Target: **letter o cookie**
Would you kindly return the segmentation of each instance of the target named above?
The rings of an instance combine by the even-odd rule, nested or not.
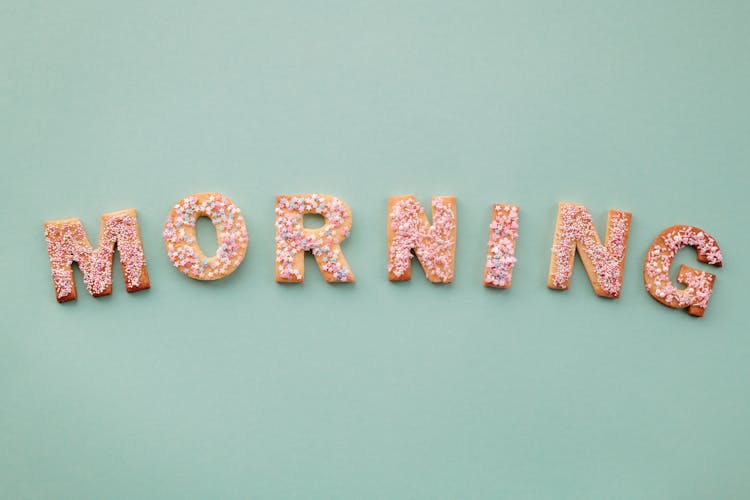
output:
[[[163,236],[167,253],[174,266],[187,276],[199,280],[218,280],[230,274],[240,265],[245,256],[248,240],[246,225],[239,208],[227,197],[215,192],[195,193],[183,199],[174,205],[168,216],[164,227]],[[203,216],[208,217],[215,227],[218,245],[216,254],[211,257],[205,256],[196,240],[196,220]]]

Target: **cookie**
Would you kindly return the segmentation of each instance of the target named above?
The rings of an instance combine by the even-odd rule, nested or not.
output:
[[[280,195],[276,199],[276,281],[284,283],[296,283],[304,281],[304,253],[311,250],[325,281],[330,282],[355,282],[355,277],[340,248],[340,243],[349,236],[352,224],[351,210],[343,201],[333,196],[317,194]],[[323,227],[311,229],[303,226],[304,214],[317,214],[323,217],[324,223]]]
[[[441,196],[432,198],[432,210],[433,224],[429,222],[422,207],[413,195],[389,197],[387,234],[388,248],[388,273],[390,281],[403,281],[411,279],[411,258],[416,256],[428,280],[434,283],[448,283],[453,282],[457,225],[456,200],[454,196]]]
[[[673,260],[679,249],[688,246],[695,247],[697,261],[719,267],[723,266],[723,257],[718,244],[712,236],[697,227],[682,225],[675,225],[666,229],[656,238],[647,252],[644,264],[644,281],[646,289],[654,299],[669,307],[681,309],[687,308],[689,314],[699,317],[703,316],[715,282],[715,275],[683,265],[679,269],[677,281],[687,287],[681,290],[672,284],[669,273]]]
[[[493,216],[490,224],[484,275],[484,286],[498,288],[511,288],[512,274],[516,260],[515,251],[518,234],[518,225],[519,209],[516,205],[494,204],[492,212]]]
[[[82,223],[78,218],[63,219],[44,222],[44,228],[55,294],[58,303],[77,299],[77,291],[73,274],[72,264],[76,262],[83,275],[87,290],[94,297],[112,294],[112,267],[115,245],[119,253],[122,271],[127,291],[132,292],[148,289],[150,285],[135,208],[102,214],[98,246],[93,248],[88,238]]]
[[[181,200],[173,206],[166,220],[163,232],[163,237],[168,256],[174,266],[188,277],[198,280],[217,280],[225,277],[234,272],[244,259],[248,243],[248,235],[244,219],[239,208],[226,196],[215,192],[205,192],[191,195]],[[196,239],[196,222],[199,217],[208,217],[216,229],[217,249],[215,256],[208,257],[203,253]]]
[[[605,242],[603,246],[598,236],[591,216],[584,205],[560,202],[558,208],[558,214],[548,278],[548,288],[563,290],[568,289],[576,251],[578,251],[596,295],[611,298],[618,298],[621,290],[629,234],[632,216],[629,212],[609,210]]]

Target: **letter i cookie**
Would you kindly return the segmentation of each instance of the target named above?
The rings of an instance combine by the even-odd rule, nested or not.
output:
[[[492,211],[493,217],[490,226],[487,246],[488,250],[485,263],[484,282],[485,286],[497,288],[510,288],[513,270],[516,260],[515,251],[518,234],[518,225],[519,209],[516,205],[495,204]]]

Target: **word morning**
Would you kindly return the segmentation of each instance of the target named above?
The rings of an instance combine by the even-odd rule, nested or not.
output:
[[[98,246],[93,248],[79,218],[46,221],[44,227],[55,295],[58,302],[76,300],[77,293],[73,272],[73,262],[78,265],[88,292],[95,297],[111,294],[113,257],[117,247],[127,291],[134,292],[150,288],[150,284],[135,208],[102,214]],[[231,274],[243,262],[248,244],[246,224],[239,208],[225,195],[213,191],[187,196],[174,205],[167,216],[163,231],[166,252],[173,265],[185,276],[198,280],[218,280]],[[279,195],[276,199],[276,282],[304,282],[304,253],[311,252],[325,280],[332,283],[355,282],[355,276],[342,251],[341,244],[349,235],[352,227],[352,214],[347,204],[337,197],[320,194]],[[548,288],[562,290],[568,289],[577,251],[596,295],[616,299],[620,295],[632,216],[629,212],[609,210],[604,243],[600,240],[590,214],[583,204],[559,203],[548,276]],[[456,245],[457,212],[455,196],[438,196],[431,199],[431,222],[415,196],[389,197],[387,219],[388,279],[392,281],[411,280],[411,261],[415,256],[429,281],[435,283],[453,282]],[[670,269],[677,251],[686,246],[694,247],[699,262],[721,267],[724,260],[716,239],[698,227],[676,225],[667,228],[656,237],[646,255],[643,270],[645,289],[655,299],[669,308],[684,309],[693,316],[703,316],[717,276],[682,264],[675,280],[684,286],[678,287],[670,280]],[[491,208],[483,282],[486,287],[511,288],[519,226],[519,206],[495,203]],[[214,256],[205,256],[196,240],[196,220],[201,217],[209,218],[215,227],[218,246]],[[304,214],[318,214],[325,220],[321,228],[308,228],[303,225]]]

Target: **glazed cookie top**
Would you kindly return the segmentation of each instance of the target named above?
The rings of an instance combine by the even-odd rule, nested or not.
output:
[[[124,276],[129,287],[138,287],[145,259],[137,227],[137,221],[134,210],[128,210],[102,215],[102,227],[97,248],[92,248],[81,221],[76,218],[49,222],[45,224],[45,234],[51,266],[53,281],[57,291],[57,299],[68,296],[73,292],[74,280],[71,267],[73,262],[77,262],[82,272],[87,289],[93,295],[102,295],[112,284],[112,262],[116,243],[124,270]]]
[[[646,288],[657,298],[670,303],[674,303],[680,307],[695,306],[705,308],[710,297],[713,277],[710,273],[697,270],[691,273],[685,273],[683,277],[687,288],[679,289],[672,284],[669,276],[670,266],[679,249],[688,246],[695,247],[698,261],[721,267],[723,257],[720,249],[715,239],[700,229],[692,226],[677,225],[667,229],[659,235],[648,252],[644,266],[644,274],[646,278]]]
[[[592,217],[583,205],[562,202],[559,207],[559,222],[554,245],[552,249],[557,270],[552,277],[552,282],[555,287],[565,287],[571,276],[573,266],[570,257],[574,252],[579,241],[593,265],[599,286],[609,295],[618,295],[622,285],[622,266],[626,249],[626,237],[630,225],[628,213],[619,211],[611,211],[608,227],[608,236],[604,246],[600,243],[594,227]]]
[[[235,270],[244,258],[248,242],[247,229],[239,208],[228,198],[219,193],[209,192],[194,194],[183,199],[174,205],[167,218],[163,232],[163,236],[168,255],[174,266],[190,277],[200,280],[214,280],[222,278]],[[216,229],[218,245],[216,255],[209,257],[205,256],[197,243],[195,228],[197,219],[202,216],[209,217]]]
[[[519,211],[517,206],[497,204],[493,208],[493,219],[490,225],[490,235],[488,243],[488,252],[485,267],[485,283],[498,287],[505,287],[509,285],[513,267],[517,259],[514,257],[515,243],[518,237],[518,219]]]
[[[400,198],[392,207],[389,216],[389,222],[393,235],[389,250],[388,270],[394,277],[400,277],[406,273],[410,266],[412,256],[411,249],[415,251],[421,264],[428,273],[433,273],[441,282],[450,282],[453,278],[453,252],[455,245],[456,216],[452,205],[446,202],[443,196],[432,198],[433,225],[429,224],[423,209],[419,202],[412,196]]]
[[[311,251],[319,263],[321,269],[330,281],[348,282],[354,281],[354,277],[340,250],[339,243],[349,236],[352,221],[350,212],[346,204],[337,197],[313,193],[278,197],[275,210],[276,216],[276,260],[279,281],[301,281],[303,277],[301,263],[296,260],[301,252]],[[324,217],[325,223],[321,228],[307,229],[303,226],[303,214],[317,214]]]

